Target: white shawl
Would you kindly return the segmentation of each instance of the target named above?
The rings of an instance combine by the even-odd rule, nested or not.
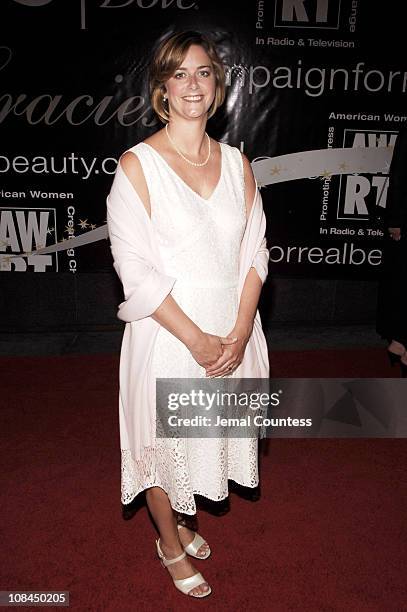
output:
[[[119,163],[107,202],[107,223],[114,268],[122,282],[125,300],[119,304],[118,318],[126,322],[120,354],[119,387],[120,442],[122,450],[130,449],[134,460],[140,459],[144,447],[154,446],[155,434],[155,379],[152,375],[151,361],[155,339],[160,325],[150,317],[171,291],[176,279],[165,274],[165,267],[160,254],[153,224],[139,196]],[[241,244],[239,263],[239,298],[249,269],[254,266],[263,284],[267,275],[269,255],[265,237],[266,222],[261,197],[256,185],[256,192]],[[243,378],[269,378],[269,368],[267,347],[258,311],[256,311],[253,330],[245,351],[244,359],[236,371],[236,375]]]

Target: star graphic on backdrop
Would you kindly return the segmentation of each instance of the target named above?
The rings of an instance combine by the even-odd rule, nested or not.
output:
[[[89,225],[87,218],[86,220],[82,220],[80,219],[78,224],[81,228],[82,229],[87,229],[85,228]]]
[[[97,227],[96,224],[91,224],[90,226],[92,231],[94,229]]]
[[[72,228],[71,228],[67,226],[65,226],[64,232],[72,233]]]
[[[279,166],[275,166],[271,168],[271,175],[277,175],[281,172],[281,168]]]
[[[339,166],[340,169],[344,171],[347,169],[347,165],[346,162],[342,162]]]
[[[47,233],[47,234],[51,234],[55,229],[53,226],[52,228],[48,228]]]
[[[321,178],[327,178],[331,176],[332,175],[328,170],[324,169],[324,171],[320,174]]]

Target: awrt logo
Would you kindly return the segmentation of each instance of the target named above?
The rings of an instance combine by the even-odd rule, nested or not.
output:
[[[388,184],[388,174],[365,175],[356,174],[354,175],[341,175],[340,182],[337,215],[337,219],[356,220],[366,220],[380,215],[380,211],[385,209]],[[344,132],[343,147],[371,148],[393,146],[397,137],[397,131],[375,131],[346,129]]]
[[[288,28],[307,28],[330,29],[339,29],[340,7],[340,0],[276,0],[274,26]]]
[[[47,246],[47,237],[51,243],[56,242],[56,211],[52,208],[29,209],[25,208],[0,207],[0,271],[15,271],[19,272],[32,271],[37,272],[58,271],[57,253],[37,255],[31,253],[35,250]]]

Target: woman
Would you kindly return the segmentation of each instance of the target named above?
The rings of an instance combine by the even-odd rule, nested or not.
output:
[[[407,155],[407,129],[403,128],[397,137],[389,173],[389,183],[386,206],[386,223],[388,230],[384,251],[382,277],[379,287],[377,329],[378,333],[388,341],[388,354],[392,364],[400,363],[403,378],[407,376],[407,317],[406,312],[407,290],[407,186],[406,177]]]
[[[155,436],[155,378],[193,378],[230,376],[268,378],[267,348],[257,308],[260,292],[267,274],[268,254],[265,239],[265,219],[260,197],[250,164],[238,149],[211,139],[205,132],[207,120],[224,100],[225,84],[223,67],[212,42],[198,32],[180,32],[160,43],[150,67],[150,89],[152,106],[166,126],[122,155],[107,202],[109,234],[115,268],[123,284],[125,300],[119,307],[118,317],[126,322],[121,352],[119,413],[122,456],[122,502],[128,503],[146,489],[146,501],[158,531],[157,553],[179,590],[194,597],[206,597],[212,589],[186,555],[205,560],[210,554],[209,544],[199,535],[177,523],[176,514],[196,514],[194,494],[200,494],[214,500],[224,499],[228,495],[227,478],[253,488],[258,485],[257,439],[166,439]]]

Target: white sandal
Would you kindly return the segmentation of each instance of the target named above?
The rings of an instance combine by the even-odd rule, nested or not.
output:
[[[201,573],[198,572],[192,576],[184,579],[173,579],[173,582],[176,588],[184,594],[189,595],[190,591],[201,584],[206,582]],[[159,540],[156,540],[157,553],[160,559],[161,564],[166,567],[181,560],[186,557],[185,551],[177,557],[172,559],[166,559],[160,547]],[[208,596],[212,591],[211,587],[208,584],[209,590],[196,595],[192,594],[189,596],[197,598],[202,598]]]
[[[198,555],[198,551],[201,546],[207,542],[199,534],[195,532],[195,537],[188,545],[183,547],[185,552],[189,555],[197,559],[207,559],[211,553],[211,549],[209,548],[204,556]],[[177,524],[178,530],[185,526],[181,524]]]

